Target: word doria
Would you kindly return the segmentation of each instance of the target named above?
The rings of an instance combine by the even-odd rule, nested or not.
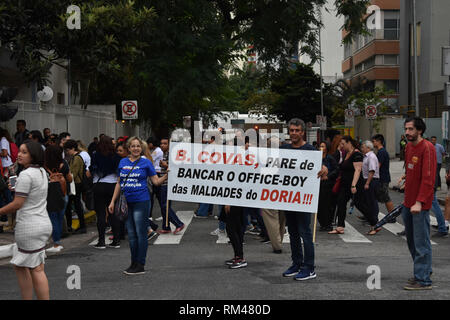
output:
[[[303,194],[302,198],[300,191],[274,190],[263,189],[262,191],[260,200],[265,201],[269,200],[272,202],[277,202],[294,203],[308,205],[312,204],[313,194]]]

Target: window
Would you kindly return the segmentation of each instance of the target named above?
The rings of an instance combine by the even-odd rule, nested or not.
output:
[[[385,11],[384,12],[384,39],[387,40],[398,40],[400,37],[400,24],[399,11],[391,11],[387,10]]]
[[[63,93],[59,93],[58,91],[57,96],[57,104],[64,105],[65,103],[65,94]]]
[[[399,80],[383,80],[384,84],[387,90],[391,90],[398,94],[399,90]]]
[[[386,65],[397,65],[399,64],[398,59],[399,61],[399,55],[383,55],[383,64]]]

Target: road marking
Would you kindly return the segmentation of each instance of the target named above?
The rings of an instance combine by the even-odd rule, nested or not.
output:
[[[192,220],[194,213],[194,211],[178,211],[176,213],[179,219],[183,222],[185,226],[183,230],[179,233],[175,235],[173,233],[167,234],[160,234],[153,244],[155,245],[174,244],[179,244],[184,234]]]
[[[372,241],[368,239],[360,233],[350,224],[346,221],[345,224],[346,225],[344,234],[339,234],[340,238],[345,242],[352,243],[372,243]]]
[[[383,228],[389,231],[395,235],[398,236],[397,233],[403,231],[405,227],[397,222],[395,223],[387,223],[383,225]],[[386,215],[380,212],[379,211],[378,219],[380,220],[384,218],[385,216]],[[437,245],[438,244],[433,241],[431,241],[432,246],[433,245]],[[430,216],[430,222],[433,218],[435,221],[435,218]],[[406,240],[406,236],[402,236],[403,239]]]

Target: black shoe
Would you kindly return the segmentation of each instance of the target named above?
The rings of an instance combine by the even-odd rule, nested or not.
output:
[[[277,254],[281,254],[282,252],[281,248],[280,250],[273,250],[273,253]]]
[[[126,274],[129,275],[134,275],[145,274],[144,266],[139,263],[135,263],[135,264],[134,268],[129,269],[123,272]]]
[[[135,268],[136,264],[136,262],[132,262],[130,266],[124,271],[123,271],[126,275],[126,273],[131,271],[131,270]]]
[[[437,232],[431,236],[434,238],[447,238],[448,236],[448,231],[447,233]]]
[[[96,243],[98,244],[94,245],[94,248],[104,250],[102,249],[106,249],[106,245],[103,243]]]
[[[116,249],[120,248],[120,243],[119,241],[115,242],[117,241],[113,241],[112,243],[107,246],[110,248],[116,248]]]
[[[437,225],[431,225],[433,229],[434,228],[436,230],[440,229],[439,228],[439,226]],[[447,231],[449,231],[449,226],[446,226]]]
[[[263,243],[265,244],[270,243],[270,239],[269,238],[265,238],[259,241]]]
[[[229,266],[230,269],[235,269],[242,268],[247,266],[247,262],[243,259],[235,259],[232,265]]]
[[[74,234],[86,234],[87,232],[85,227],[81,228],[79,228],[73,231]]]
[[[398,236],[406,236],[406,234],[405,230],[402,231],[397,233]]]

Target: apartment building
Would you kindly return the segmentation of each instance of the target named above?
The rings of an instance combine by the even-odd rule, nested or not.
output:
[[[388,90],[392,90],[395,93],[389,97],[389,104],[393,112],[399,112],[399,98],[400,88],[399,84],[400,72],[400,0],[372,0],[371,4],[380,7],[380,16],[381,28],[370,30],[369,35],[360,35],[351,43],[344,44],[344,59],[342,63],[342,68],[343,78],[353,87],[359,87],[365,90],[372,90],[377,86],[385,86]],[[346,31],[342,30],[342,39],[347,35]]]
[[[421,117],[429,118],[434,117],[441,117],[443,111],[448,111],[448,106],[444,106],[443,92],[444,84],[449,78],[441,75],[441,47],[450,45],[450,21],[449,17],[450,7],[450,0],[422,0],[416,2],[417,58],[419,105],[419,113]],[[408,0],[401,0],[401,31],[402,35],[400,43],[400,106],[414,106],[415,102],[414,95],[414,69],[412,25],[413,27],[412,1]]]

